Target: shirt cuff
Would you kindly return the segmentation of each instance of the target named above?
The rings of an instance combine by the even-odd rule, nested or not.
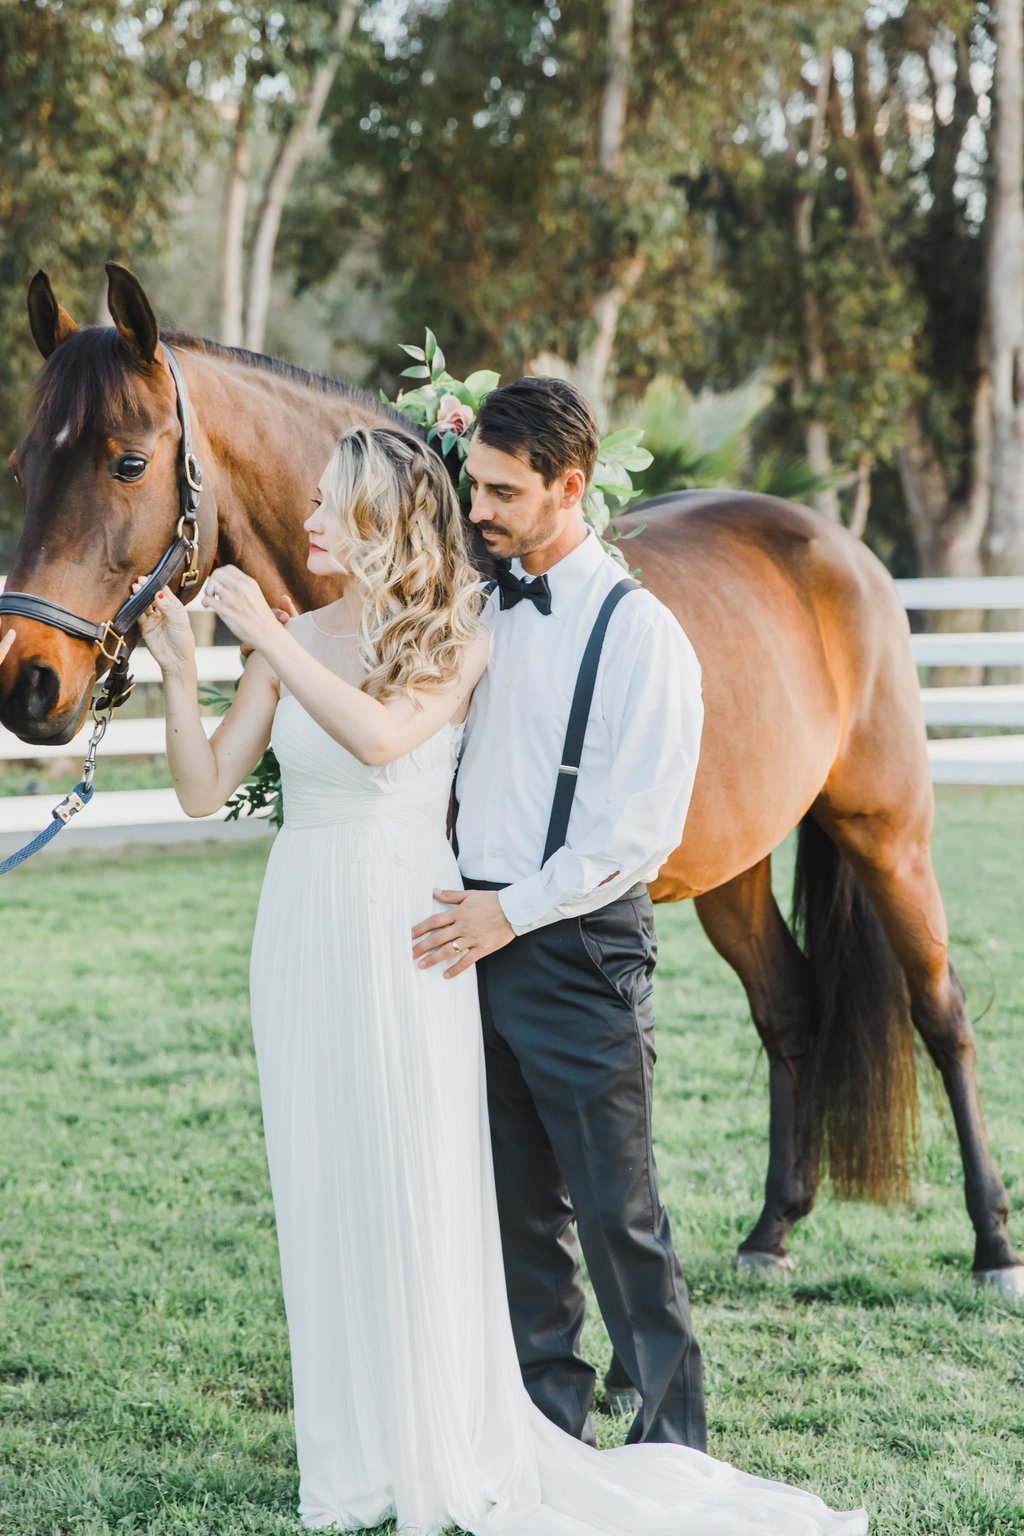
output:
[[[557,908],[552,906],[551,898],[546,888],[542,870],[503,888],[497,893],[500,907],[513,930],[518,936],[559,918]]]

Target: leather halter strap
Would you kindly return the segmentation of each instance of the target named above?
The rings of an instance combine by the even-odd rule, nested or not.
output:
[[[97,645],[106,661],[119,672],[117,695],[108,685],[107,696],[120,703],[132,688],[127,674],[128,658],[127,635],[158,592],[183,571],[179,590],[186,591],[198,582],[198,510],[202,485],[202,470],[192,451],[191,418],[186,384],[176,357],[168,344],[162,343],[176,393],[176,408],[181,430],[179,454],[179,512],[176,535],[138,592],[130,596],[111,620],[99,623],[83,618],[54,600],[23,592],[0,593],[0,614],[20,615],[54,627],[74,637]]]

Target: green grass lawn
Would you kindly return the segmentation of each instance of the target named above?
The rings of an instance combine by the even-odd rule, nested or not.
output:
[[[287,1345],[246,998],[247,951],[266,848],[222,845],[40,860],[4,880],[0,892],[0,1139],[0,1532],[19,1536],[297,1532],[297,1484],[290,1419]],[[659,1052],[656,1136],[662,1184],[687,1272],[706,1365],[711,1451],[750,1470],[800,1481],[838,1505],[867,1504],[875,1536],[974,1536],[1024,1532],[1024,1308],[978,1290],[968,1276],[972,1248],[951,1124],[925,1086],[923,1155],[912,1206],[883,1210],[824,1199],[791,1242],[798,1272],[783,1288],[738,1280],[731,1257],[759,1207],[766,1152],[766,1072],[738,985],[704,940],[691,907],[660,909]],[[1024,1205],[1024,944],[1021,861],[1024,796],[1009,790],[941,792],[936,850],[959,966],[978,1025],[980,1066],[990,1134],[1014,1206]],[[595,1315],[585,1342],[602,1367],[609,1348]],[[622,1428],[603,1418],[604,1442],[614,1443]],[[1024,1245],[1024,1212],[1013,1223]],[[778,860],[781,890],[790,861]]]

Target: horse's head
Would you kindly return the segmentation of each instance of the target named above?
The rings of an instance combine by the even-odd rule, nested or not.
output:
[[[46,363],[38,383],[28,430],[9,460],[25,499],[25,518],[6,588],[51,600],[95,623],[109,621],[130,596],[133,576],[150,572],[175,535],[179,509],[179,425],[174,387],[151,306],[137,278],[114,263],[108,265],[108,306],[115,325],[79,328],[56,299],[47,275],[38,272],[29,286],[28,305],[31,332]],[[31,617],[4,614],[0,620],[4,632],[14,627],[18,636],[0,668],[0,721],[25,741],[59,745],[70,740],[83,718],[96,677],[107,667],[98,646]],[[204,573],[212,555],[212,503],[205,496],[200,540]]]

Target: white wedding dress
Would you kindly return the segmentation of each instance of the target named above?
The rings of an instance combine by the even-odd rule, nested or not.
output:
[[[282,773],[286,819],[269,855],[250,961],[252,1014],[291,1351],[302,1522],[307,1527],[364,1528],[394,1517],[403,1532],[434,1533],[455,1524],[478,1536],[826,1536],[856,1536],[868,1527],[864,1511],[834,1513],[815,1495],[749,1475],[691,1449],[654,1444],[597,1452],[566,1435],[536,1410],[521,1382],[508,1315],[487,1124],[483,1053],[474,973],[446,982],[439,967],[421,972],[410,957],[412,924],[437,908],[431,891],[461,884],[444,828],[461,727],[447,726],[425,744],[384,769],[364,766],[323,731],[292,696],[283,690],[271,737]],[[307,614],[290,627],[303,646],[351,681],[354,641],[326,635]]]

